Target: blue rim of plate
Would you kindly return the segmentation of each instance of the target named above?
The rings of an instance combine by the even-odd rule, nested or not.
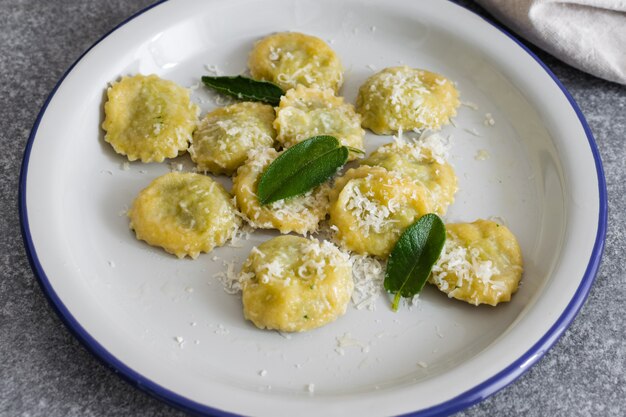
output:
[[[425,417],[446,416],[469,407],[496,393],[520,377],[553,346],[573,320],[586,300],[597,273],[603,253],[607,224],[607,194],[605,177],[599,152],[590,128],[575,100],[556,76],[530,49],[501,26],[458,4],[453,0],[447,0],[481,18],[499,30],[526,52],[542,67],[562,91],[578,117],[587,137],[594,160],[598,178],[599,198],[599,211],[598,228],[591,256],[579,287],[561,315],[544,336],[525,353],[507,367],[495,375],[467,391],[444,402],[428,408],[405,414],[403,416]],[[195,402],[161,386],[138,373],[111,354],[81,326],[65,306],[54,290],[40,263],[31,237],[26,204],[26,181],[31,150],[41,120],[51,100],[67,76],[89,51],[115,31],[145,12],[169,0],[161,0],[138,11],[120,23],[90,46],[63,74],[45,101],[35,121],[26,145],[19,178],[19,213],[22,236],[30,265],[47,299],[61,320],[74,336],[101,362],[134,386],[175,407],[195,415],[238,416],[234,414]]]

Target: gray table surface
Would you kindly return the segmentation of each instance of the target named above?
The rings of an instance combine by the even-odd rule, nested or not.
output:
[[[22,244],[17,207],[19,169],[29,132],[45,99],[65,70],[95,41],[135,11],[149,4],[150,0],[74,1],[0,0],[0,138],[3,151],[0,155],[0,188],[2,195],[0,234],[2,278],[0,282],[0,416],[178,416],[183,414],[126,383],[96,359],[72,336],[49,306],[31,270]],[[540,51],[536,51],[567,87],[579,104],[593,131],[603,160],[609,195],[609,225],[603,262],[586,304],[562,338],[531,370],[511,385],[482,402],[462,412],[457,416],[626,416],[626,321],[623,313],[626,299],[626,146],[626,87],[603,81],[574,69]],[[469,1],[460,1],[475,11],[485,13]]]

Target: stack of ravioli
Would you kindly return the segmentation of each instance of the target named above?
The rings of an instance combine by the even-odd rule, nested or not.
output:
[[[244,223],[255,229],[275,229],[284,235],[268,240],[252,250],[240,273],[244,315],[258,327],[291,332],[309,330],[329,323],[345,313],[354,286],[350,253],[386,259],[404,230],[427,212],[444,216],[457,190],[457,178],[451,165],[423,141],[402,138],[402,131],[438,131],[455,116],[460,102],[455,84],[440,74],[404,66],[388,68],[373,75],[360,87],[355,107],[338,95],[343,82],[343,67],[336,53],[321,38],[289,32],[271,35],[254,44],[248,63],[252,78],[275,83],[285,91],[277,107],[256,102],[240,102],[211,111],[198,121],[199,107],[191,101],[188,90],[155,75],[125,77],[108,88],[104,122],[105,140],[131,161],[160,162],[188,151],[197,172],[172,172],[157,178],[136,197],[128,214],[137,238],[179,257],[195,258],[231,240]],[[514,235],[504,226],[484,219],[472,223],[447,225],[447,242],[429,280],[449,296],[477,305],[508,301],[517,288],[522,271],[521,253]],[[335,136],[342,145],[364,151],[365,128],[379,135],[397,134],[396,140],[383,146],[334,179],[296,197],[262,205],[257,196],[257,183],[268,166],[288,148],[315,135]],[[232,195],[206,173],[232,176]],[[320,230],[321,223],[332,241],[307,237]]]

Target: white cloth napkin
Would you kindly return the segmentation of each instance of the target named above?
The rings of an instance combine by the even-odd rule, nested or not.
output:
[[[626,85],[626,0],[475,0],[502,22],[521,36],[565,62],[579,69],[599,77]]]

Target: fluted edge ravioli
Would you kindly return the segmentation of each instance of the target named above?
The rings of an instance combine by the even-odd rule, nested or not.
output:
[[[432,212],[433,204],[425,187],[414,183],[410,180],[392,173],[381,167],[362,166],[348,171],[336,180],[330,195],[330,224],[337,228],[335,237],[342,247],[360,254],[374,255],[380,257],[387,257],[403,231],[422,215]]]
[[[413,181],[424,186],[428,191],[434,204],[434,212],[439,215],[445,215],[447,209],[454,201],[454,196],[457,190],[457,178],[451,165],[447,162],[434,157],[429,149],[424,149],[416,143],[399,141],[381,146],[368,157],[360,162],[362,165],[379,166],[407,177]]]
[[[249,57],[248,65],[253,78],[269,81],[277,84],[286,91],[299,85],[310,86],[316,85],[322,88],[330,88],[337,93],[343,82],[343,68],[337,55],[325,42],[317,37],[294,32],[282,32],[265,37],[256,43]]]
[[[371,130],[377,134],[389,134],[401,130],[421,130],[425,129],[438,130],[444,125],[449,123],[450,119],[456,115],[456,110],[460,104],[457,90],[452,81],[441,75],[424,70],[412,68],[405,66],[387,68],[369,77],[359,89],[356,104],[356,109],[363,117],[362,126]]]
[[[447,240],[439,260],[433,268],[429,281],[449,296],[475,305],[486,304],[494,306],[501,302],[510,301],[512,294],[516,292],[523,272],[523,263],[521,249],[513,233],[505,226],[490,220],[479,219],[471,223],[446,224]]]
[[[263,206],[260,203],[256,193],[259,179],[269,164],[281,154],[271,147],[266,149],[251,151],[247,162],[239,168],[236,175],[233,179],[233,192],[237,205],[242,213],[247,219],[251,226],[256,228],[277,229],[282,233],[294,232],[305,235],[316,231],[319,223],[326,216],[328,208],[328,196],[331,188],[325,183],[302,195],[279,201]]]
[[[125,77],[111,85],[107,90],[107,101],[104,106],[105,118],[102,127],[106,132],[104,140],[112,145],[116,152],[126,156],[131,162],[138,159],[144,162],[161,162],[166,158],[173,158],[186,151],[197,123],[199,107],[191,102],[188,90],[171,81],[162,79],[153,74],[148,76],[140,75]]]
[[[138,239],[143,240],[153,246],[158,246],[181,258],[188,256],[195,258],[202,252],[209,252],[215,247],[222,245],[231,238],[241,224],[241,220],[237,213],[230,196],[219,183],[204,175],[193,173],[172,172],[156,178],[151,184],[139,193],[128,213],[130,220],[130,228],[134,230]]]
[[[199,170],[204,170],[217,174],[224,174],[231,175],[246,161],[248,151],[258,148],[272,147],[276,134],[273,124],[275,117],[275,112],[272,106],[266,104],[250,102],[241,102],[211,111],[204,117],[193,136],[193,142],[189,149],[192,160],[196,163]]]
[[[336,137],[342,145],[364,150],[364,144],[363,140],[365,132],[361,127],[361,116],[355,112],[353,105],[345,102],[344,98],[335,96],[331,90],[299,86],[287,92],[281,99],[274,124],[277,134],[277,141],[287,148],[311,137],[319,135],[328,135]],[[350,159],[357,158],[352,153]]]
[[[353,290],[352,268],[347,254],[343,253],[330,242],[291,236],[279,236],[263,243],[257,248],[253,249],[243,266],[241,275],[242,283],[242,299],[245,318],[253,322],[257,327],[289,332],[299,332],[314,329],[334,321],[345,312]]]

